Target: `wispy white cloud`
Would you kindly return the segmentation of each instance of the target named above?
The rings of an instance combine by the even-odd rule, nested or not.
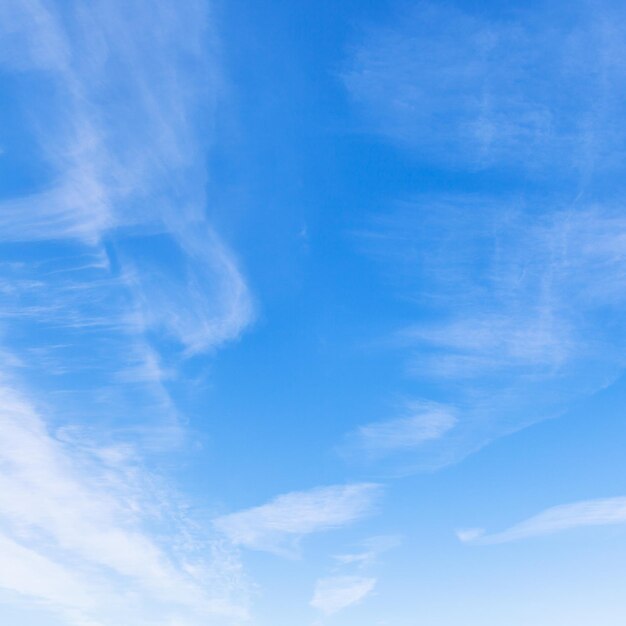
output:
[[[457,535],[461,541],[468,543],[485,544],[497,544],[550,534],[583,527],[622,524],[626,524],[626,496],[613,498],[590,500],[552,507],[510,528],[498,533],[488,534],[482,529],[470,529],[457,531]]]
[[[63,394],[64,405],[55,416],[70,422],[76,414],[89,415],[94,425],[117,415],[133,415],[135,429],[141,420],[173,432],[180,418],[163,383],[174,376],[181,358],[215,349],[240,335],[254,317],[252,298],[235,256],[208,220],[206,153],[211,147],[210,124],[220,89],[209,7],[204,1],[190,2],[183,7],[168,0],[159,0],[149,8],[139,3],[94,1],[88,10],[79,3],[56,4],[42,0],[3,4],[0,32],[0,67],[28,76],[29,81],[19,82],[16,98],[28,111],[22,131],[36,147],[31,160],[42,165],[31,194],[0,200],[0,241],[12,242],[18,261],[0,266],[1,314],[12,330],[4,335],[5,345],[21,362],[22,372],[47,381],[49,391]],[[142,411],[128,409],[131,398],[141,398]],[[10,158],[13,146],[8,144],[6,158]],[[45,399],[54,406],[53,394]]]
[[[611,1],[598,3],[572,2],[563,9],[530,7],[493,11],[423,1],[403,8],[393,18],[365,29],[353,48],[343,74],[346,86],[365,117],[367,126],[428,159],[450,167],[481,167],[523,164],[527,171],[539,172],[542,167],[586,174],[597,167],[617,166],[624,133],[619,124],[624,112],[624,78],[626,74],[626,47],[624,43],[624,11],[622,5]]]
[[[352,551],[334,555],[333,575],[318,579],[310,605],[327,616],[331,615],[347,607],[360,602],[373,590],[377,583],[377,578],[371,575],[371,570],[378,560],[381,554],[402,544],[401,536],[395,535],[379,535],[370,537],[354,545]],[[366,570],[370,575],[365,577]]]
[[[0,423],[0,549],[5,567],[0,585],[59,611],[69,623],[105,626],[112,624],[196,624],[243,619],[246,590],[235,554],[225,540],[206,529],[196,529],[189,513],[149,469],[152,448],[163,449],[184,440],[183,420],[165,384],[176,379],[180,361],[191,354],[210,351],[239,336],[253,318],[252,299],[236,258],[208,220],[206,153],[211,143],[211,122],[220,85],[207,2],[160,0],[150,3],[97,0],[90,5],[30,0],[0,5],[0,68],[15,77],[15,100],[23,109],[21,138],[32,146],[32,191],[0,199],[0,237],[6,256],[0,266],[1,351],[3,358]],[[16,146],[9,141],[1,158],[10,159]]]
[[[383,535],[371,537],[360,543],[357,551],[348,552],[335,555],[334,558],[340,566],[356,566],[360,568],[364,568],[374,564],[381,554],[401,545],[402,541],[401,537],[397,535]]]
[[[16,53],[4,57],[5,64],[34,72],[52,85],[50,98],[41,109],[38,102],[33,103],[35,133],[43,159],[54,172],[40,193],[3,202],[0,220],[0,236],[4,241],[74,240],[101,251],[105,236],[122,248],[116,260],[124,266],[127,284],[148,325],[157,326],[180,342],[191,353],[209,349],[237,336],[252,318],[251,298],[234,256],[216,234],[207,220],[206,174],[201,163],[208,144],[202,114],[213,107],[219,81],[211,47],[207,9],[203,2],[189,2],[183,9],[167,0],[159,2],[149,11],[137,4],[96,2],[87,10],[71,3],[61,8],[35,1],[8,9],[14,27],[5,26]],[[143,254],[122,244],[128,236],[119,229],[134,227],[133,242],[140,242],[145,233],[165,236],[181,260],[173,269],[161,259],[142,266]]]
[[[550,211],[538,215],[530,206],[526,210],[508,211],[496,199],[484,199],[480,211],[459,220],[457,210],[464,205],[461,199],[450,204],[449,221],[433,227],[422,241],[435,262],[425,261],[425,272],[430,274],[425,290],[438,299],[447,321],[442,323],[416,325],[406,330],[404,336],[407,341],[432,347],[431,351],[424,350],[426,376],[428,363],[434,365],[435,376],[441,372],[435,367],[440,357],[447,366],[452,365],[451,356],[458,357],[459,368],[451,370],[450,374],[476,376],[495,370],[517,370],[533,367],[546,375],[561,370],[582,357],[591,357],[592,344],[602,340],[602,329],[593,330],[597,312],[610,319],[624,298],[615,288],[626,269],[626,223],[617,212],[601,209]],[[442,257],[441,238],[447,236],[458,242],[459,246],[446,260]],[[416,213],[427,216],[429,209],[427,201],[423,206],[415,206]]]
[[[597,391],[615,380],[626,364],[624,357],[623,293],[618,288],[626,274],[626,222],[616,206],[558,207],[551,200],[517,201],[481,196],[441,196],[435,195],[400,204],[397,211],[374,219],[370,228],[359,234],[360,245],[380,262],[392,285],[416,302],[420,321],[398,331],[392,345],[406,352],[409,373],[440,394],[447,393],[456,425],[417,450],[407,469],[431,468],[456,461],[493,439],[565,411],[577,397]],[[386,431],[384,425],[360,432],[363,443]],[[408,428],[409,422],[396,425]]]
[[[375,578],[370,578],[355,576],[338,576],[318,580],[315,589],[313,597],[310,603],[312,607],[327,615],[331,615],[360,602],[368,595],[372,592],[377,582]]]
[[[132,269],[129,275],[129,282],[141,312],[141,320],[145,327],[163,332],[183,344],[187,355],[209,350],[239,336],[253,318],[253,306],[245,281],[239,272],[233,256],[207,224],[198,223],[186,226],[184,234],[174,237],[161,238],[161,246],[174,255],[170,266],[164,265],[161,259],[137,255],[132,256],[126,260]]]
[[[400,453],[416,449],[428,442],[439,439],[455,426],[457,419],[452,408],[437,403],[413,401],[408,403],[405,412],[408,416],[365,425],[360,427],[348,437],[348,450],[352,453],[365,455],[370,458],[379,458],[396,453]]]
[[[77,623],[115,624],[127,610],[138,623],[158,623],[169,615],[186,615],[196,624],[210,616],[238,618],[244,611],[230,596],[237,588],[237,563],[226,551],[219,559],[220,541],[193,543],[191,528],[177,511],[174,502],[166,505],[166,493],[126,450],[78,448],[51,436],[34,408],[25,400],[5,386],[1,388],[0,444],[0,547],[4,563],[11,562],[11,577],[0,580],[3,586],[48,603]]]
[[[381,493],[381,485],[369,483],[353,484],[320,487],[307,491],[288,493],[277,497],[264,505],[219,517],[214,520],[214,527],[227,536],[234,544],[257,550],[262,550],[288,556],[294,553],[300,539],[306,535],[341,527],[352,523],[371,513],[376,501]]]
[[[102,597],[104,589],[95,589],[78,576],[57,563],[46,558],[40,554],[21,545],[0,533],[0,555],[3,565],[0,571],[0,585],[4,588],[52,606],[67,619],[67,623],[79,626],[96,626],[102,623],[86,616],[93,613],[98,603],[98,596]]]
[[[410,418],[364,425],[350,436],[351,447],[402,473],[435,468],[458,461],[493,440],[544,419],[561,415],[582,395],[594,393],[613,382],[624,368],[623,280],[626,273],[626,223],[623,218],[621,185],[626,54],[623,5],[609,0],[600,3],[572,2],[567,7],[492,9],[428,2],[403,7],[383,21],[363,27],[356,35],[341,76],[367,132],[374,132],[437,172],[463,172],[459,178],[431,176],[434,192],[396,202],[394,208],[371,219],[357,237],[360,247],[379,261],[385,278],[405,300],[415,304],[415,321],[396,332],[393,345],[405,351],[408,373],[420,382],[420,397],[445,398],[456,420],[453,428],[431,431],[439,435],[410,448],[399,443],[423,432]],[[462,191],[469,180],[474,190],[489,181],[490,195]]]

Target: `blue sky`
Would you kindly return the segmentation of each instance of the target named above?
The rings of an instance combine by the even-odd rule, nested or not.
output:
[[[624,465],[626,214],[623,207],[626,94],[626,17],[618,1],[576,2],[223,1],[9,0],[0,4],[0,526],[0,622],[28,626],[282,626],[623,625],[626,617],[621,580],[626,551],[626,469]]]

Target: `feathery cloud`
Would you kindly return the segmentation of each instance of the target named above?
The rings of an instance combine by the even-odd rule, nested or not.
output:
[[[626,524],[626,497],[611,498],[590,500],[552,507],[524,521],[498,533],[487,534],[481,529],[473,529],[461,530],[457,532],[458,538],[465,543],[482,544],[494,544],[503,543],[585,527],[621,524]]]
[[[348,449],[356,454],[361,454],[373,459],[416,449],[428,442],[439,439],[455,426],[457,419],[452,408],[437,403],[413,401],[408,404],[406,410],[408,416],[365,425],[360,427],[348,437]]]
[[[78,448],[51,436],[35,409],[15,392],[4,386],[0,389],[2,409],[0,417],[0,519],[1,523],[0,550],[12,576],[0,579],[0,585],[46,602],[77,624],[89,618],[106,625],[117,623],[127,611],[140,623],[155,623],[156,615],[188,615],[189,619],[202,620],[207,616],[240,617],[244,610],[227,596],[236,589],[230,587],[236,579],[236,563],[226,551],[219,559],[220,541],[199,543],[193,549],[193,532],[177,511],[173,500],[167,505],[167,493],[156,486],[151,475],[124,450]],[[169,549],[154,539],[153,534],[168,539]],[[198,555],[205,550],[217,558],[207,560]]]
[[[368,595],[372,592],[377,582],[375,578],[371,578],[355,576],[338,576],[318,580],[315,589],[313,597],[310,603],[312,607],[320,611],[326,615],[331,615],[360,602]]]
[[[619,287],[626,273],[626,222],[617,208],[595,206],[554,208],[531,202],[501,200],[495,197],[432,195],[401,204],[396,212],[373,219],[370,228],[357,238],[365,251],[380,261],[393,286],[417,302],[420,321],[398,331],[393,345],[405,351],[410,375],[450,395],[455,426],[418,448],[407,470],[437,467],[456,461],[494,439],[546,418],[562,414],[576,398],[595,392],[611,383],[626,365],[622,338],[624,296]],[[370,436],[380,431],[370,427]]]
[[[446,166],[479,168],[516,165],[537,173],[544,166],[559,170],[559,174],[588,174],[602,162],[602,167],[619,167],[619,152],[625,136],[620,121],[624,113],[624,79],[626,75],[623,8],[619,3],[604,3],[600,6],[575,1],[562,13],[540,8],[499,12],[495,16],[469,7],[460,8],[449,4],[419,2],[388,21],[365,29],[342,73],[347,88],[366,121],[367,126],[427,159]]]
[[[222,516],[214,520],[214,527],[224,534],[236,545],[241,545],[251,549],[268,551],[287,556],[293,553],[300,539],[305,535],[341,527],[352,523],[371,513],[374,505],[381,492],[381,485],[369,483],[354,484],[319,487],[308,491],[294,492],[278,496],[266,504],[242,511]]]
[[[86,246],[91,251],[109,254],[116,249],[116,260],[129,280],[125,283],[148,328],[160,329],[181,343],[188,353],[208,350],[238,336],[252,319],[252,302],[234,256],[212,228],[207,218],[206,174],[202,168],[205,146],[196,139],[204,130],[203,113],[214,106],[216,94],[207,89],[219,85],[211,48],[206,7],[203,2],[189,2],[183,10],[168,0],[161,0],[150,11],[138,4],[95,2],[88,11],[74,4],[57,8],[38,1],[4,9],[10,13],[15,55],[0,57],[9,68],[30,71],[53,86],[44,107],[32,106],[34,134],[43,160],[52,172],[37,194],[4,200],[0,214],[0,241],[69,241]],[[155,258],[146,266],[143,253],[154,235],[161,235],[179,261],[174,266]]]
[[[359,544],[359,551],[353,552],[338,554],[333,557],[339,565],[346,566],[355,565],[360,568],[364,568],[374,563],[381,554],[396,547],[400,546],[402,542],[402,537],[395,535],[383,535],[379,536],[374,536],[367,539]]]
[[[220,87],[207,4],[200,0],[182,4],[166,0],[150,3],[97,0],[88,5],[31,0],[0,5],[0,68],[16,77],[14,99],[23,110],[21,140],[32,146],[33,180],[28,193],[18,192],[0,199],[0,242],[7,244],[0,268],[1,351],[11,358],[3,360],[0,423],[0,552],[16,575],[1,577],[0,586],[32,597],[77,624],[195,624],[243,618],[244,590],[236,557],[221,537],[201,540],[187,511],[148,468],[150,451],[181,443],[184,438],[183,420],[165,385],[186,355],[210,351],[239,336],[253,318],[252,300],[236,258],[208,220],[206,153],[210,146],[210,124]],[[18,147],[9,141],[3,148],[7,160]]]

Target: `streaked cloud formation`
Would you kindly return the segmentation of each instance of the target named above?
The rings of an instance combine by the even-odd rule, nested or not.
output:
[[[586,175],[602,161],[602,166],[619,166],[619,154],[626,135],[619,121],[623,115],[626,72],[624,33],[624,7],[617,2],[569,3],[567,13],[554,14],[552,5],[510,6],[491,16],[471,5],[419,2],[405,6],[396,20],[367,29],[345,69],[343,77],[353,99],[372,128],[427,159],[449,167],[487,167],[507,165],[521,167],[541,175],[542,170],[572,171]]]
[[[454,429],[414,457],[414,468],[451,463],[495,438],[565,411],[576,398],[598,391],[616,379],[626,363],[624,357],[622,309],[625,297],[618,287],[626,270],[626,222],[616,208],[555,208],[537,203],[507,203],[486,196],[421,197],[400,205],[397,211],[375,219],[375,227],[361,234],[360,241],[365,250],[376,257],[391,276],[422,303],[422,317],[433,321],[417,323],[398,332],[395,344],[408,352],[408,368],[411,375],[457,398],[453,411],[457,418]],[[372,441],[377,430],[365,425],[360,437]]]
[[[184,510],[155,482],[127,450],[71,446],[52,436],[34,407],[4,386],[0,392],[2,407],[0,419],[0,525],[0,557],[3,563],[0,585],[48,604],[71,623],[112,625],[130,620],[137,624],[169,624],[176,619],[185,619],[190,624],[203,622],[207,616],[241,618],[246,611],[229,596],[245,591],[238,581],[238,562],[217,539],[203,539],[185,519]],[[163,546],[153,535],[167,537],[169,546]]]
[[[348,438],[348,444],[350,451],[372,458],[382,457],[415,449],[430,441],[437,440],[453,428],[456,422],[456,418],[452,409],[442,405],[430,402],[418,402],[414,401],[409,403],[405,410],[408,416],[362,426]]]
[[[85,247],[82,253],[106,253],[109,263],[120,267],[107,267],[132,295],[138,321],[143,328],[166,332],[189,352],[207,350],[237,336],[250,320],[251,308],[248,292],[232,255],[219,239],[207,219],[206,175],[202,161],[209,126],[204,119],[211,114],[218,84],[214,61],[207,56],[209,14],[203,2],[193,2],[183,11],[165,0],[150,8],[134,3],[95,3],[88,12],[73,2],[61,7],[35,1],[27,4],[11,2],[4,6],[5,24],[11,24],[12,44],[17,35],[21,47],[11,57],[3,55],[8,70],[30,72],[56,96],[42,108],[34,105],[32,113],[37,119],[33,131],[50,175],[41,181],[41,192],[3,202],[0,229],[3,242],[70,241]],[[182,63],[184,58],[195,58],[194,64]]]
[[[316,488],[308,491],[288,493],[277,497],[266,504],[220,517],[214,520],[215,527],[229,538],[234,544],[257,550],[262,550],[288,556],[294,553],[300,539],[306,535],[341,527],[352,523],[371,513],[376,502],[381,493],[381,485],[369,483],[360,483]]]
[[[5,36],[0,58],[6,70],[27,78],[52,94],[43,102],[29,102],[31,141],[37,146],[42,172],[37,181],[38,191],[2,201],[0,241],[11,244],[0,271],[0,291],[4,314],[15,330],[5,344],[28,370],[65,394],[61,412],[82,412],[86,394],[102,399],[88,409],[110,423],[112,415],[135,413],[137,427],[152,427],[152,440],[159,439],[155,427],[163,428],[167,439],[177,440],[178,414],[162,384],[165,378],[175,376],[175,363],[186,356],[214,349],[240,334],[253,318],[250,294],[234,257],[208,221],[207,181],[203,160],[219,83],[210,46],[210,16],[204,2],[190,3],[183,9],[165,0],[148,8],[138,3],[96,2],[87,11],[79,3],[51,4],[35,1],[28,3],[9,2],[3,5]],[[127,410],[129,397],[143,396],[145,410]]]
[[[2,371],[0,546],[4,566],[0,585],[58,611],[68,623],[106,626],[119,623],[193,625],[244,618],[246,590],[235,553],[208,529],[200,532],[177,494],[164,487],[149,458],[152,451],[176,448],[186,439],[180,413],[165,384],[186,356],[214,349],[239,335],[252,319],[251,297],[233,254],[215,232],[208,218],[207,180],[204,165],[215,100],[220,88],[211,45],[211,17],[204,2],[177,3],[163,0],[149,5],[135,2],[56,3],[34,0],[3,3],[0,9],[0,67],[12,78],[27,130],[18,140],[32,144],[33,181],[25,192],[17,185],[0,203],[0,240],[4,253],[0,271],[3,359]],[[6,159],[20,148],[10,143],[4,146]]]
[[[375,563],[378,558],[381,554],[401,545],[402,541],[401,537],[394,535],[384,535],[380,536],[374,536],[367,539],[358,546],[359,550],[335,555],[334,558],[340,565],[347,566],[354,565],[362,569]]]
[[[338,576],[318,580],[315,589],[314,595],[310,603],[312,607],[327,615],[331,615],[363,600],[374,588],[376,584],[376,579],[356,576]]]
[[[461,541],[479,544],[494,544],[503,543],[556,533],[576,528],[620,524],[626,524],[626,497],[621,497],[590,500],[552,507],[530,518],[503,531],[487,535],[483,529],[471,529],[458,531],[457,535]]]
[[[619,152],[626,139],[622,127],[626,78],[623,8],[615,3],[574,3],[567,15],[553,15],[547,7],[486,13],[469,6],[424,3],[400,10],[386,22],[364,29],[345,66],[343,80],[369,131],[376,132],[448,179],[459,177],[455,193],[446,188],[396,200],[370,220],[357,235],[360,248],[378,261],[384,277],[402,297],[414,303],[416,322],[398,330],[394,342],[407,353],[407,370],[438,399],[443,396],[457,419],[456,426],[399,463],[401,471],[430,469],[453,463],[495,439],[546,418],[561,415],[578,398],[606,387],[624,370],[623,296],[619,287],[626,269],[626,227],[617,186],[605,184],[607,175],[622,168]],[[364,449],[388,438],[393,421],[384,426],[364,425],[358,433]],[[465,191],[464,184],[481,185],[488,181],[493,193]],[[528,183],[509,191],[512,179]],[[395,422],[395,428],[408,429],[407,422]]]

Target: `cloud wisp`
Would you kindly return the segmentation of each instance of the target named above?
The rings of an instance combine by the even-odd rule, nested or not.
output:
[[[215,528],[229,538],[233,544],[256,550],[272,552],[284,556],[296,555],[299,542],[306,535],[338,528],[351,524],[371,513],[382,490],[381,485],[370,483],[358,483],[316,488],[308,491],[294,492],[278,496],[266,504],[260,506],[218,517],[214,521]]]
[[[310,602],[311,606],[324,614],[328,616],[336,613],[360,602],[374,590],[377,582],[375,578],[356,576],[338,576],[320,579],[317,581],[313,597]]]
[[[366,568],[376,562],[381,554],[398,547],[402,544],[402,538],[397,535],[381,535],[371,537],[360,543],[357,551],[346,552],[341,554],[334,555],[334,560],[341,566],[355,566],[360,569]]]
[[[617,208],[594,206],[556,209],[539,203],[503,200],[496,197],[433,195],[400,204],[397,211],[374,219],[370,228],[359,235],[359,243],[368,254],[376,258],[394,286],[418,303],[420,321],[397,332],[392,345],[406,352],[409,373],[438,394],[447,393],[455,426],[415,450],[413,469],[438,467],[458,460],[496,438],[542,420],[562,414],[575,399],[598,391],[613,382],[626,365],[623,355],[625,330],[621,314],[625,297],[618,287],[626,273],[626,222]],[[378,427],[364,426],[359,439],[363,445],[377,433],[387,434],[385,423]],[[401,421],[397,427],[408,428],[409,424]]]
[[[46,603],[73,623],[116,624],[131,618],[137,624],[165,624],[178,617],[193,625],[209,617],[217,619],[242,617],[246,612],[231,595],[244,589],[237,582],[237,561],[221,545],[219,538],[202,541],[173,498],[167,503],[169,497],[129,450],[122,448],[77,447],[52,436],[38,413],[25,399],[3,386],[1,390],[0,445],[0,549],[6,575],[0,578],[2,586]],[[168,547],[155,537],[167,538]]]
[[[484,529],[473,529],[461,530],[457,532],[458,538],[465,543],[478,544],[495,544],[506,543],[565,531],[578,528],[622,524],[626,524],[626,497],[621,497],[590,500],[552,507],[526,520],[503,531],[491,534],[485,533]]]
[[[612,382],[624,368],[621,283],[626,272],[626,224],[622,216],[620,179],[622,150],[626,53],[622,5],[609,1],[594,6],[579,1],[566,8],[491,12],[423,2],[382,23],[363,28],[344,66],[343,81],[365,124],[365,129],[383,136],[438,172],[462,172],[461,181],[490,182],[491,194],[464,192],[464,182],[455,183],[456,192],[434,191],[397,202],[392,209],[371,219],[357,236],[360,248],[379,262],[386,278],[404,299],[415,303],[417,321],[396,332],[395,344],[406,351],[409,373],[421,382],[420,397],[446,398],[456,417],[455,427],[415,448],[413,460],[403,464],[409,471],[434,468],[455,462],[494,439],[544,419],[562,414],[577,397],[596,392]],[[351,442],[378,461],[403,438],[409,442],[413,422],[393,420],[365,426],[351,435]],[[527,181],[532,191],[497,192],[512,180]]]
[[[3,354],[0,429],[0,551],[14,574],[0,577],[0,587],[24,594],[62,614],[68,623],[84,625],[225,623],[245,617],[245,589],[232,548],[208,528],[199,533],[186,509],[150,468],[152,451],[178,447],[185,437],[184,422],[166,384],[176,379],[181,362],[191,355],[210,352],[238,337],[253,319],[252,300],[237,259],[210,223],[206,158],[220,86],[209,9],[205,1],[144,3],[101,0],[90,3],[33,1],[1,3],[0,10],[0,66],[10,81],[22,131],[15,143],[7,142],[0,158],[10,160],[23,144],[30,146],[28,192],[17,185],[0,197],[0,239],[4,254],[0,269],[1,340]]]
[[[0,295],[3,319],[11,330],[3,335],[4,346],[20,360],[22,380],[28,375],[43,381],[54,416],[69,423],[75,414],[91,415],[93,426],[104,420],[118,427],[117,415],[136,416],[129,429],[163,428],[161,441],[181,439],[178,414],[163,383],[168,378],[175,378],[177,365],[188,356],[212,351],[240,335],[254,317],[251,295],[234,255],[209,222],[205,153],[210,147],[210,125],[220,88],[208,6],[200,1],[184,5],[161,0],[149,8],[136,3],[94,2],[87,11],[80,3],[57,4],[34,0],[28,3],[5,2],[0,10],[0,65],[8,74],[27,78],[16,81],[16,100],[24,106],[23,135],[32,145],[33,178],[32,191],[10,193],[0,200],[0,242],[6,245],[6,261],[0,265]],[[2,158],[8,159],[19,146],[8,143]],[[144,411],[129,410],[129,403],[145,407]],[[55,407],[59,393],[65,399]]]
[[[373,460],[414,451],[428,443],[439,439],[455,427],[457,420],[453,408],[432,402],[424,402],[415,401],[407,403],[406,416],[394,419],[368,424],[360,427],[353,433],[349,435],[346,450],[349,454],[360,456]]]
[[[76,4],[53,8],[42,2],[5,6],[20,47],[3,59],[8,69],[31,72],[43,84],[50,85],[51,96],[43,107],[34,106],[33,138],[50,173],[40,181],[41,192],[3,201],[0,234],[3,241],[27,243],[45,241],[70,242],[109,257],[110,270],[121,277],[145,328],[165,332],[191,353],[208,350],[238,336],[252,318],[252,303],[234,257],[207,221],[207,176],[203,169],[203,153],[207,146],[196,138],[208,132],[203,116],[210,116],[219,84],[210,45],[208,12],[203,2],[191,3],[184,10],[165,0],[149,11],[136,4],[96,2],[87,13]],[[164,256],[148,254],[158,247]]]
[[[367,126],[423,158],[447,167],[485,167],[521,166],[538,174],[558,161],[559,174],[589,175],[602,163],[602,167],[619,167],[619,155],[625,138],[620,122],[624,112],[624,79],[626,75],[623,6],[611,1],[590,5],[584,2],[573,2],[560,12],[552,7],[492,12],[421,1],[387,22],[365,29],[344,69],[343,78],[350,95],[362,113]]]

